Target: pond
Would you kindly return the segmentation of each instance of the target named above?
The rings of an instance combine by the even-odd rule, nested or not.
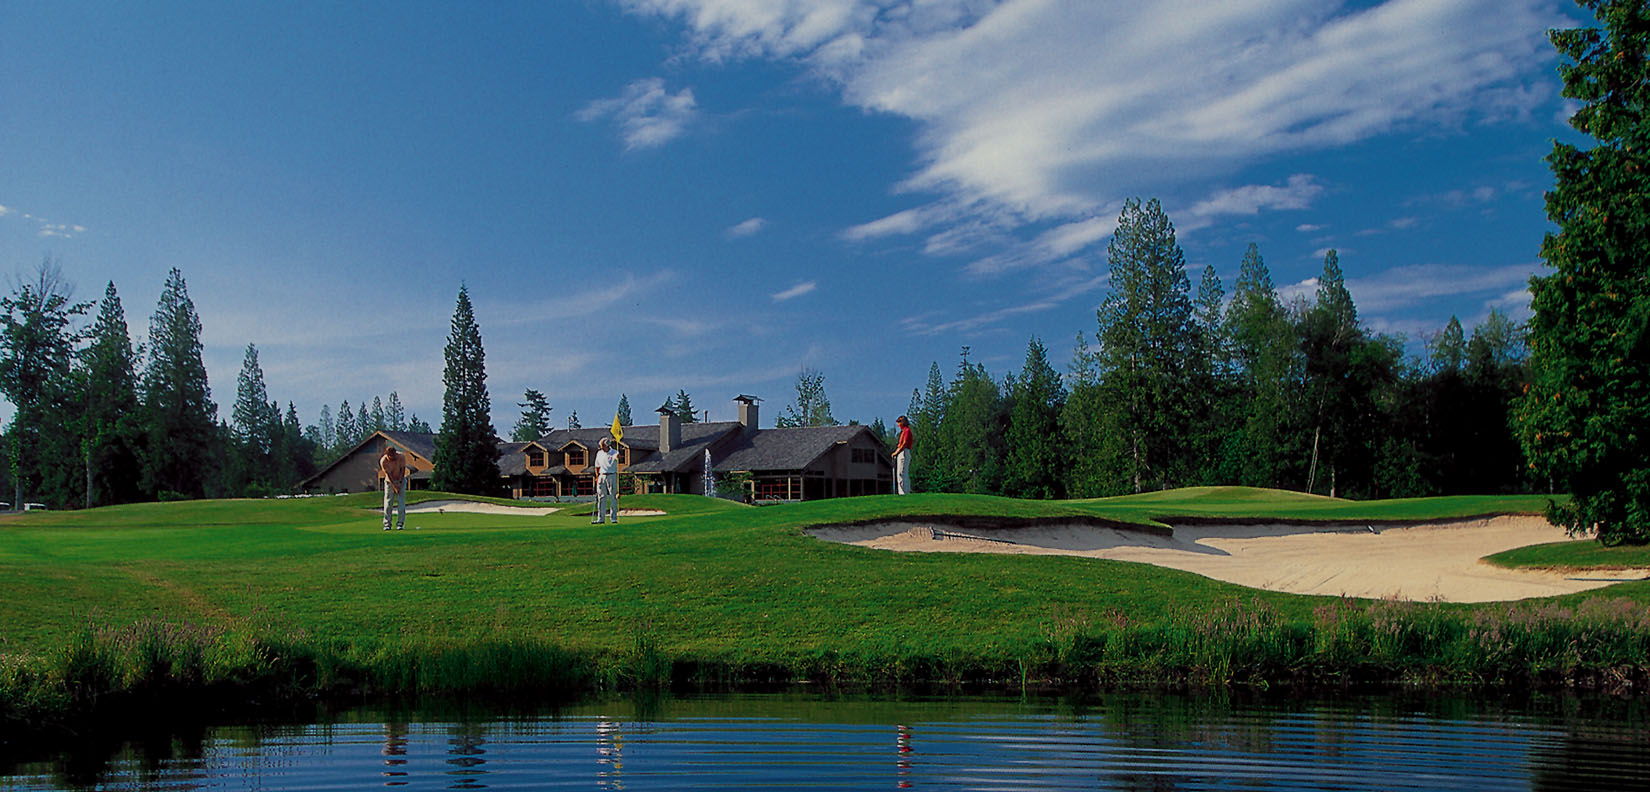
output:
[[[554,708],[505,711],[480,707],[351,710],[303,724],[224,725],[92,739],[48,756],[0,758],[0,788],[26,790],[89,789],[591,789],[640,790],[799,787],[822,789],[1149,790],[1614,790],[1650,788],[1650,729],[1644,700],[1551,696],[1455,698],[1416,694],[1305,699],[1203,694],[1130,692],[1079,698],[910,697],[897,699],[788,693],[607,700]]]

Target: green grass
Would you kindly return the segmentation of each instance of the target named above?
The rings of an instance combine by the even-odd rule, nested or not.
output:
[[[1650,546],[1621,546],[1607,547],[1595,542],[1563,542],[1537,545],[1505,551],[1485,558],[1489,563],[1511,568],[1531,568],[1573,571],[1650,568]]]
[[[85,691],[274,685],[310,691],[363,686],[386,690],[603,687],[687,677],[708,681],[857,680],[861,682],[1019,680],[1339,678],[1346,671],[1374,678],[1484,679],[1642,663],[1650,632],[1642,623],[1650,584],[1632,583],[1544,602],[1539,617],[1521,606],[1397,605],[1265,592],[1142,564],[1068,557],[890,553],[818,541],[803,533],[804,526],[926,515],[1045,519],[1079,516],[1148,526],[1165,517],[1290,520],[1419,520],[1543,510],[1546,498],[1447,498],[1363,503],[1245,488],[1199,488],[1111,499],[1045,502],[962,495],[879,496],[757,508],[691,496],[627,496],[623,508],[660,509],[668,516],[627,518],[617,526],[591,526],[588,505],[548,516],[414,513],[401,533],[380,531],[377,495],[152,504],[0,517],[0,702],[23,712],[86,709]],[[1548,656],[1532,649],[1489,657],[1476,643],[1491,624],[1570,625],[1557,613],[1593,614],[1595,648]],[[414,501],[450,496],[414,492]]]

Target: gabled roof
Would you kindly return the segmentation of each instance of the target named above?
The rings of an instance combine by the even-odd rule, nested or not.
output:
[[[376,438],[383,437],[407,452],[417,455],[432,464],[435,453],[435,435],[431,433],[422,433],[401,431],[379,430],[363,439],[348,451],[299,484],[300,489],[309,487],[311,483],[320,479],[366,446],[375,442]]]
[[[867,425],[777,428],[745,434],[725,447],[713,452],[713,469],[733,471],[778,470],[798,470],[806,468],[832,449],[838,442],[848,442],[862,433],[870,436],[877,447],[881,448],[881,442]]]

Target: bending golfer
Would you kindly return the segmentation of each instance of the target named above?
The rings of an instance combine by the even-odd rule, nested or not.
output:
[[[394,528],[398,530],[404,529],[406,510],[406,487],[407,469],[405,461],[394,446],[388,446],[379,462],[379,473],[383,479],[384,492],[383,509],[383,531],[392,530],[392,507],[396,508]]]
[[[617,469],[619,454],[608,438],[601,438],[594,463],[597,472],[596,483],[596,507],[592,516],[592,524],[602,524],[609,515],[613,523],[618,523],[617,506]],[[604,503],[608,514],[603,513]]]

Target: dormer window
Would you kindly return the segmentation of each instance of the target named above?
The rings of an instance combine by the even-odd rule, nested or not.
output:
[[[532,448],[527,451],[527,459],[529,467],[543,467],[545,464],[545,455],[542,449]]]
[[[574,446],[566,449],[567,467],[580,467],[586,465],[586,450],[578,446]]]

